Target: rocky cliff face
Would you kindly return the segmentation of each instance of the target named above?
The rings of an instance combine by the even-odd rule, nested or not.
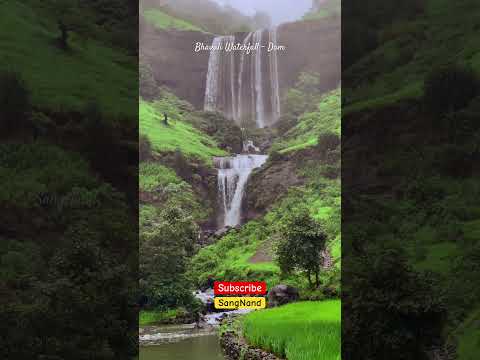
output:
[[[292,87],[301,72],[315,72],[321,74],[321,91],[327,91],[336,88],[340,82],[341,78],[341,20],[338,16],[330,19],[313,20],[289,23],[280,26],[278,30],[278,41],[281,45],[285,45],[287,49],[284,54],[279,57],[280,87],[284,89]]]
[[[194,52],[196,42],[204,42],[207,46],[211,44],[215,35],[193,31],[159,30],[142,21],[140,34],[141,50],[140,61],[149,65],[151,69],[157,85],[170,87],[178,96],[187,100],[199,109],[203,107],[209,56],[209,51]],[[326,91],[336,87],[341,80],[341,29],[340,18],[295,22],[282,25],[278,28],[278,44],[286,46],[286,51],[278,53],[279,69],[279,78],[281,92],[294,84],[300,72],[306,71],[320,73],[322,80],[320,89]],[[239,38],[243,38],[246,34],[235,34]]]
[[[208,65],[209,53],[204,51],[194,52],[195,42],[203,42],[210,45],[215,35],[194,31],[159,30],[148,24],[142,22],[140,34],[140,59],[141,63],[148,64],[152,71],[155,81],[158,86],[168,86],[177,96],[190,102],[198,109],[203,108],[203,101]]]

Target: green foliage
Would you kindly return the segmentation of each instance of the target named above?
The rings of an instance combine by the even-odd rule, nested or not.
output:
[[[276,308],[253,312],[242,318],[241,323],[243,334],[249,344],[274,353],[278,356],[292,360],[316,360],[320,359],[331,360],[339,360],[341,351],[340,343],[341,329],[341,303],[337,300],[318,302],[303,302],[291,304]]]
[[[170,94],[164,92],[160,99],[152,103],[140,99],[139,118],[140,116],[140,134],[147,136],[151,142],[154,151],[161,152],[172,152],[178,149],[186,156],[200,159],[207,164],[211,164],[211,157],[225,155],[224,151],[218,148],[216,142],[209,136],[198,130],[185,119],[191,109],[188,103],[182,101]],[[168,126],[163,123],[164,114],[168,114],[169,122]]]
[[[354,2],[346,4],[342,10],[343,14],[363,23],[359,24],[352,21],[345,25],[343,36],[349,39],[349,46],[344,55],[344,62],[349,68],[343,71],[342,83],[350,88],[344,90],[344,94],[348,94],[343,103],[350,106],[368,103],[370,108],[376,108],[395,101],[414,98],[421,99],[423,95],[423,84],[425,75],[431,72],[433,63],[435,67],[450,66],[460,61],[465,65],[471,67],[476,71],[480,70],[480,53],[478,45],[478,35],[472,22],[463,20],[471,14],[477,14],[479,3],[471,0],[464,0],[462,7],[448,1],[432,0],[408,5],[409,1],[402,4],[401,8],[395,7],[391,13],[395,15],[396,21],[392,24],[387,21],[384,26],[376,26],[372,24],[385,21],[388,17],[377,16],[377,10],[382,9],[383,5],[362,6]],[[478,21],[478,15],[471,18],[473,22]],[[359,40],[357,48],[355,39]],[[409,8],[413,13],[408,15]]]
[[[141,191],[153,191],[158,190],[163,187],[166,187],[171,184],[179,184],[183,182],[179,179],[173,170],[164,166],[159,164],[145,162],[140,164],[139,175],[139,187]]]
[[[343,269],[343,275],[355,280],[355,284],[349,283],[343,287],[342,307],[345,311],[356,315],[343,325],[350,337],[343,339],[343,348],[346,353],[356,353],[362,350],[362,357],[367,359],[379,353],[388,354],[390,359],[425,359],[424,349],[432,345],[432,340],[440,336],[440,329],[444,315],[444,306],[442,297],[434,291],[437,280],[432,275],[415,273],[408,264],[407,259],[401,249],[385,239],[383,243],[378,245],[371,244],[368,250],[368,255],[357,254],[349,258]],[[354,285],[354,293],[349,292]]]
[[[171,16],[164,12],[160,10],[151,8],[144,11],[143,15],[147,21],[153,25],[157,28],[163,30],[173,29],[177,30],[196,31],[203,31],[202,29],[182,19]]]
[[[320,83],[320,75],[316,73],[301,73],[295,85],[292,89],[289,89],[284,98],[282,106],[283,110],[281,118],[277,126],[281,133],[284,133],[297,124],[299,118],[303,113],[314,111],[321,97],[319,85]]]
[[[283,135],[281,139],[272,145],[272,151],[278,151],[284,153],[301,150],[316,145],[321,134],[329,132],[340,135],[341,124],[341,93],[339,88],[323,96],[317,104],[316,110],[312,111],[309,110],[299,117],[297,124]]]
[[[276,252],[277,256],[277,260],[282,271],[287,274],[295,270],[305,271],[308,281],[311,287],[319,287],[319,275],[322,264],[321,252],[324,250],[327,237],[322,227],[316,220],[312,218],[308,209],[305,208],[293,213],[287,214],[284,225],[281,227],[279,235],[280,239]],[[311,278],[313,274],[315,277],[315,284]]]
[[[458,66],[451,66],[432,70],[425,80],[424,89],[424,97],[427,107],[435,114],[440,115],[457,111],[467,106],[470,101],[478,94],[480,87],[480,81],[472,69]]]
[[[97,40],[109,32],[98,28],[98,32],[87,37],[79,34],[71,34],[69,41],[69,51],[65,52],[55,44],[59,35],[56,19],[42,8],[46,5],[36,0],[26,2],[9,1],[0,3],[0,21],[5,29],[10,29],[4,32],[0,44],[0,52],[5,55],[0,58],[0,68],[20,71],[27,88],[31,90],[31,103],[35,106],[46,108],[52,111],[82,111],[87,104],[96,100],[105,112],[115,115],[130,116],[137,114],[132,114],[133,102],[136,102],[138,75],[138,62],[132,57],[127,55],[124,50],[111,47]],[[84,22],[91,13],[85,8],[78,14]]]
[[[188,258],[193,254],[195,242],[198,236],[198,229],[192,217],[186,214],[182,209],[174,207],[168,207],[162,210],[157,211],[154,226],[148,227],[142,227],[140,235],[140,291],[148,300],[148,306],[155,308],[175,308],[179,306],[191,306],[193,302],[192,292],[184,275]]]
[[[143,326],[161,323],[166,321],[175,319],[179,315],[180,311],[179,309],[171,309],[163,311],[157,310],[141,310],[139,317],[139,326]]]
[[[130,310],[130,305],[134,300],[134,288],[137,282],[131,275],[131,266],[135,263],[136,253],[132,245],[136,237],[136,227],[133,223],[123,196],[91,173],[88,162],[76,154],[65,151],[55,146],[37,143],[33,144],[10,144],[0,146],[0,177],[3,185],[0,195],[0,200],[3,223],[11,230],[2,239],[0,249],[0,260],[2,267],[0,278],[3,300],[0,309],[1,322],[9,325],[9,337],[4,342],[0,351],[2,358],[31,358],[32,354],[47,357],[81,359],[93,356],[104,359],[114,359],[133,355],[136,351],[135,341],[136,333],[130,326],[136,323],[135,313]],[[126,337],[128,341],[118,342],[118,333]],[[44,347],[43,342],[57,345]],[[81,349],[72,354],[71,349]]]

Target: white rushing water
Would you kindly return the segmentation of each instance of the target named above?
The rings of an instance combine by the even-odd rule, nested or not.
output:
[[[221,112],[228,118],[233,120],[240,125],[251,123],[260,128],[274,124],[280,117],[280,107],[278,57],[277,51],[266,51],[269,43],[277,44],[278,39],[276,27],[268,30],[262,29],[246,34],[243,39],[238,39],[234,36],[219,36],[214,38],[210,54],[208,68],[205,93],[204,110]],[[238,45],[249,46],[255,49],[249,53],[244,50],[232,50],[232,45]]]
[[[265,128],[265,111],[264,106],[262,72],[262,48],[260,47],[258,51],[255,52],[255,105],[256,103],[255,112],[255,117],[256,123],[258,128]],[[262,43],[262,38],[263,30],[259,30],[254,33],[253,39],[254,43]]]
[[[224,221],[223,222],[224,227],[228,226],[233,227],[240,224],[241,220],[242,202],[244,196],[245,188],[249,177],[253,170],[263,165],[267,159],[267,155],[261,155],[244,154],[231,157],[215,158],[215,164],[218,169],[218,195],[223,214]]]

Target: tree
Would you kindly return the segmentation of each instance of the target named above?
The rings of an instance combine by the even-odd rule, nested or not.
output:
[[[280,240],[277,249],[277,260],[283,273],[287,274],[295,270],[303,271],[306,273],[309,284],[311,288],[317,288],[320,284],[319,276],[322,263],[322,258],[321,254],[325,247],[327,236],[323,228],[310,214],[307,208],[301,208],[299,209],[292,209],[285,222],[280,228]],[[314,281],[311,279],[314,275]]]
[[[191,293],[185,275],[188,259],[193,255],[194,245],[198,237],[198,229],[192,217],[188,215],[180,208],[166,204],[166,209],[155,213],[155,222],[151,229],[142,229],[140,237],[140,285],[142,293],[148,297],[148,305],[155,307],[168,308],[191,304]]]
[[[69,50],[69,41],[71,32],[76,32],[84,34],[88,33],[89,23],[88,13],[82,12],[82,8],[78,0],[49,0],[48,5],[55,15],[59,34],[58,42],[60,47],[65,50]]]

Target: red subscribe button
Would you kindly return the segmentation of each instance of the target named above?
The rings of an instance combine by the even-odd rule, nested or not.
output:
[[[266,283],[264,282],[223,282],[215,281],[214,284],[214,294],[217,295],[261,295],[266,294],[267,290]]]

